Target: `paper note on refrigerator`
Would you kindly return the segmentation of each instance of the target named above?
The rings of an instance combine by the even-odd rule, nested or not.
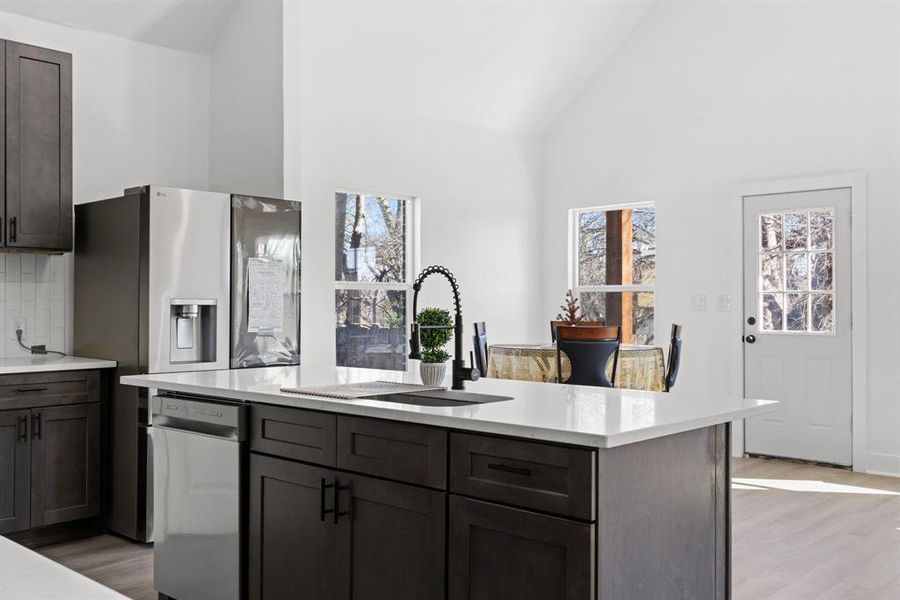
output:
[[[255,333],[279,331],[282,329],[284,306],[284,294],[283,290],[285,273],[283,261],[265,258],[248,258],[248,332]]]

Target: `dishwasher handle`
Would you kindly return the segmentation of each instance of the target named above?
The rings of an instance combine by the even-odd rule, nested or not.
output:
[[[151,398],[152,422],[154,427],[196,433],[241,442],[247,439],[247,405],[158,395]]]

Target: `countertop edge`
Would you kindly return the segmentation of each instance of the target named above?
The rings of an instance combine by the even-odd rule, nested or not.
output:
[[[41,373],[105,369],[112,369],[118,367],[118,362],[104,359],[94,359],[78,357],[65,357],[68,358],[76,358],[78,362],[67,362],[65,358],[45,363],[26,364],[18,365],[3,365],[0,360],[0,375],[14,375],[34,373]]]
[[[514,424],[501,424],[445,415],[435,415],[399,409],[392,403],[386,403],[384,407],[354,404],[352,400],[344,401],[329,400],[297,394],[243,391],[193,384],[167,382],[163,388],[143,380],[147,375],[129,375],[120,377],[121,383],[150,389],[156,389],[285,407],[376,418],[483,433],[509,436],[548,442],[605,449],[617,447],[706,427],[722,424],[774,411],[775,402],[725,411],[690,419],[680,422],[643,428],[616,434],[594,434]]]

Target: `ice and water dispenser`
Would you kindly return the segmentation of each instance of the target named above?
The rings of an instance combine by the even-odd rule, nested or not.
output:
[[[217,303],[216,299],[173,299],[170,303],[170,364],[199,363],[216,362],[216,323]]]

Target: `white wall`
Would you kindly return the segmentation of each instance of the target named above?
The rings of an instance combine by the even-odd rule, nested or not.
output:
[[[543,192],[545,234],[543,304],[545,314],[555,308],[566,285],[566,215],[568,208],[654,199],[658,213],[657,335],[663,334],[673,320],[685,324],[685,360],[678,385],[703,394],[740,393],[740,278],[733,275],[741,266],[734,194],[738,182],[861,170],[868,172],[869,212],[869,331],[857,333],[868,336],[869,383],[866,463],[868,470],[900,474],[900,295],[898,225],[900,190],[900,55],[900,22],[897,3],[737,3],[696,2],[663,4],[646,16],[602,74],[547,137]],[[709,294],[709,312],[690,312],[690,299],[697,292]],[[730,312],[716,312],[716,295],[731,294],[736,308]]]
[[[203,189],[208,186],[209,96],[209,58],[181,52],[98,33],[61,26],[0,11],[0,37],[73,53],[73,193],[75,204],[118,195],[127,187],[148,183]],[[45,343],[55,349],[71,349],[72,295],[71,254],[51,258],[9,255],[0,258],[0,340],[0,357],[25,354],[17,345],[9,321],[20,314],[27,319],[25,336],[30,344]]]
[[[384,80],[384,71],[372,66],[368,75],[347,81],[343,77],[351,63],[356,74],[367,72],[356,61],[363,60],[372,44],[379,43],[380,30],[365,18],[349,22],[328,6],[285,3],[285,151],[285,196],[303,199],[303,282],[302,349],[304,363],[327,367],[334,364],[334,192],[341,188],[414,196],[421,199],[421,265],[446,264],[459,278],[468,341],[472,321],[486,320],[491,340],[528,341],[540,335],[536,312],[539,233],[537,229],[537,146],[527,138],[427,117],[413,110],[395,111],[395,98],[418,84],[413,70],[408,78]],[[448,284],[437,279],[427,281],[421,303],[451,307]],[[355,95],[343,94],[349,85],[359,92]]]
[[[245,0],[238,5],[218,40],[210,58],[210,88],[209,189],[277,197],[282,197],[283,187],[282,21],[282,2]]]

